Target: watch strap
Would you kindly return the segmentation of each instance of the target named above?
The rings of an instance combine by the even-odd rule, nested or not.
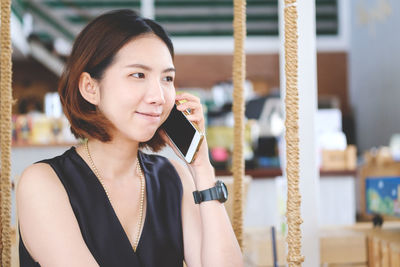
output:
[[[220,199],[219,198],[216,186],[208,189],[200,191],[194,191],[193,194],[196,205],[204,201],[216,200]]]

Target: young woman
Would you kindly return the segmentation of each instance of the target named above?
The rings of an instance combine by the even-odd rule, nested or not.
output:
[[[204,131],[204,121],[202,109],[199,99],[187,93],[176,95],[174,85],[173,46],[165,31],[154,21],[137,16],[133,11],[121,10],[107,13],[90,22],[77,38],[59,84],[59,92],[65,113],[71,124],[71,130],[76,137],[88,139],[83,145],[72,147],[60,156],[33,164],[24,171],[17,188],[17,198],[20,238],[20,266],[131,266],[156,267],[182,266],[184,260],[188,267],[199,266],[243,266],[242,255],[224,207],[217,199],[194,204],[193,191],[207,190],[214,187],[216,183],[213,166],[209,162],[207,142],[203,142],[194,162],[185,167],[179,163],[157,155],[145,154],[140,148],[148,148],[156,152],[167,144],[171,144],[160,126],[167,118],[176,100],[187,100],[184,104],[177,105],[179,110],[192,109],[188,118]]]

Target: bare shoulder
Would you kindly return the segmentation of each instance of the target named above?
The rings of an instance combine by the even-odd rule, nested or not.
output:
[[[49,164],[43,163],[36,163],[25,169],[18,181],[16,189],[16,193],[18,213],[23,212],[30,212],[30,209],[23,209],[27,206],[30,206],[35,204],[44,203],[47,201],[53,201],[67,199],[67,194],[60,180],[55,172]]]
[[[55,189],[58,187],[62,190],[62,185],[58,178],[56,174],[49,164],[43,163],[37,163],[32,165],[25,169],[18,181],[17,186],[17,198],[35,195],[41,196],[40,191],[44,190],[48,192],[48,189]]]
[[[17,210],[20,232],[25,246],[32,257],[43,266],[65,266],[73,261],[71,266],[96,266],[97,264],[85,244],[81,234],[79,226],[69,201],[68,195],[65,189],[57,175],[50,165],[43,163],[38,163],[30,166],[22,173],[16,188],[17,206]]]
[[[48,211],[52,208],[56,213],[69,207],[64,205],[68,197],[61,182],[54,171],[49,164],[43,163],[38,163],[32,165],[25,169],[18,181],[16,189],[17,209],[18,217],[21,233],[23,237],[25,245],[29,249],[32,237],[33,237],[32,233],[40,228],[39,224],[45,224],[51,220],[51,215]]]

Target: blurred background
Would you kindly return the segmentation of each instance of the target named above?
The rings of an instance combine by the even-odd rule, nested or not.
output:
[[[315,0],[317,47],[317,74],[318,108],[316,112],[316,142],[318,149],[318,165],[320,170],[318,223],[320,228],[320,257],[322,266],[400,266],[400,194],[400,115],[400,51],[400,2],[395,0]],[[123,0],[119,1],[71,0],[13,0],[11,23],[13,51],[13,124],[12,179],[16,182],[23,169],[36,161],[58,155],[79,142],[70,133],[68,122],[63,114],[57,92],[57,84],[75,37],[92,18],[109,10],[126,8],[135,10],[143,16],[155,19],[169,32],[175,47],[176,89],[198,95],[202,100],[207,121],[207,138],[210,150],[210,157],[219,177],[230,183],[233,136],[232,92],[233,14],[232,0]],[[245,125],[246,198],[244,215],[245,239],[245,258],[247,266],[274,266],[274,251],[277,251],[276,264],[285,265],[284,236],[287,232],[285,221],[286,183],[282,176],[281,161],[284,120],[280,90],[279,56],[280,48],[278,0],[247,0],[246,78],[245,89],[246,102]],[[276,240],[271,239],[271,226],[276,230]],[[384,221],[378,233],[372,222],[379,226]],[[11,222],[16,223],[14,208]],[[231,206],[229,202],[225,205],[230,213]],[[162,154],[171,155],[168,150]]]

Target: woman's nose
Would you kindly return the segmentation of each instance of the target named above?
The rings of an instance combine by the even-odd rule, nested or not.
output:
[[[163,104],[165,103],[164,90],[162,85],[161,82],[156,80],[157,81],[153,81],[149,86],[147,93],[147,101],[152,104]]]

